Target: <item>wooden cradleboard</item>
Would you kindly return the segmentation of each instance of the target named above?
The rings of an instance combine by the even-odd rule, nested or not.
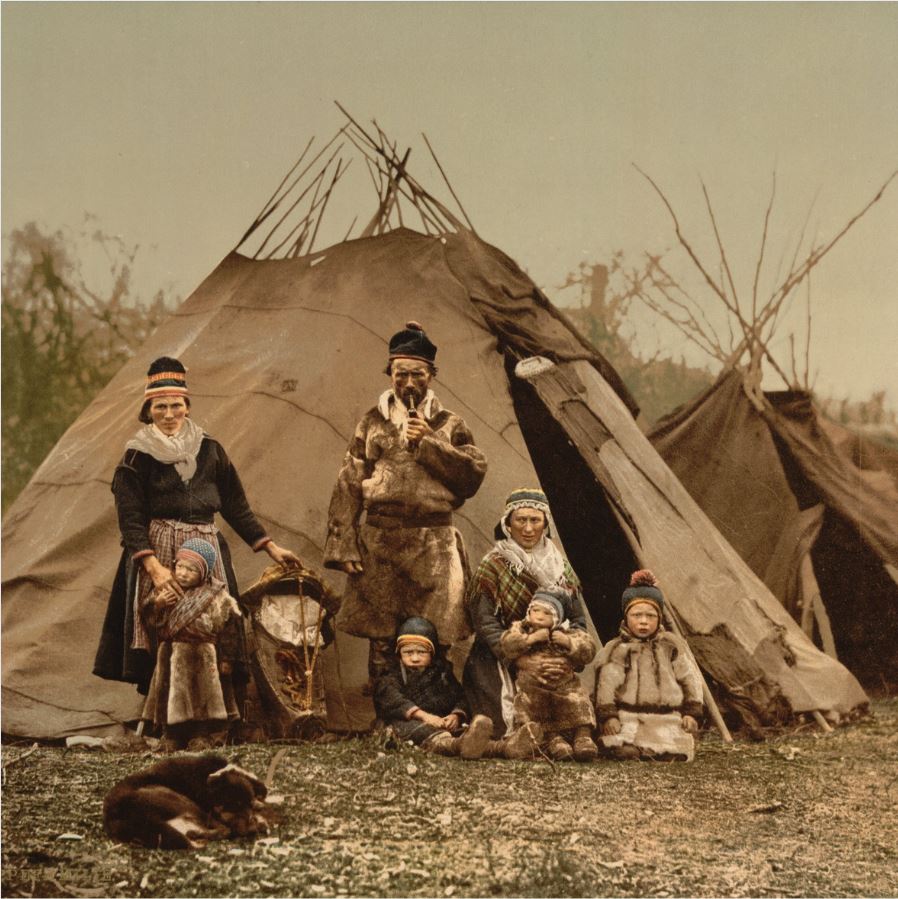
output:
[[[240,603],[244,611],[244,623],[250,666],[258,697],[258,707],[250,711],[251,724],[260,724],[268,738],[309,738],[323,732],[326,720],[325,693],[320,660],[321,651],[334,640],[333,619],[341,602],[315,572],[304,568],[288,570],[276,564],[266,569],[257,581],[241,594]]]

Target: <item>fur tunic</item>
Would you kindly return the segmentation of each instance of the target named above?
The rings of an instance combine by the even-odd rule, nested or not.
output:
[[[599,673],[596,694],[596,714],[600,724],[615,716],[621,721],[621,734],[602,736],[602,743],[609,748],[628,744],[657,753],[666,752],[685,755],[690,761],[694,753],[694,739],[682,729],[682,715],[701,716],[703,707],[701,676],[682,638],[661,628],[650,638],[638,639],[622,624],[619,636],[605,645],[598,659]]]
[[[236,601],[230,596],[224,583],[214,580],[190,590],[173,606],[156,615],[156,627],[160,638],[156,665],[149,688],[142,717],[160,727],[192,721],[227,720],[238,716],[232,692],[223,690],[218,668],[217,640],[232,619],[241,615]],[[182,614],[185,604],[192,608],[187,615]]]
[[[501,650],[500,643],[503,634],[515,620],[522,620],[534,592],[541,586],[526,569],[516,571],[502,553],[491,550],[482,560],[470,582],[467,601],[475,636],[463,673],[463,684],[473,714],[484,714],[494,721],[494,736],[498,739],[513,730],[513,712],[503,704],[503,697],[514,690],[512,665]],[[573,611],[569,616],[571,629],[586,633],[586,622],[579,579],[568,564],[564,563],[564,583],[558,586],[570,592]]]
[[[500,649],[507,660],[515,663],[517,671],[515,682],[516,692],[514,699],[514,726],[519,727],[531,721],[537,722],[549,733],[571,730],[581,726],[594,727],[596,722],[593,707],[575,672],[583,669],[595,657],[596,647],[594,639],[585,631],[573,628],[561,631],[571,639],[571,647],[566,649],[554,643],[530,645],[526,642],[533,629],[528,621],[514,621],[500,638]],[[536,677],[540,662],[548,658],[563,658],[568,664],[567,674],[552,684],[544,684]]]
[[[460,417],[442,408],[434,396],[427,422],[434,431],[422,438],[417,447],[410,447],[382,404],[368,411],[356,428],[340,470],[330,505],[324,556],[325,567],[336,568],[349,561],[360,562],[364,572],[349,577],[337,623],[340,630],[359,636],[378,639],[392,638],[402,620],[413,615],[427,618],[435,625],[442,641],[454,643],[471,633],[462,602],[469,572],[461,536],[452,525],[451,512],[476,493],[486,473],[486,457],[474,444],[470,431]]]

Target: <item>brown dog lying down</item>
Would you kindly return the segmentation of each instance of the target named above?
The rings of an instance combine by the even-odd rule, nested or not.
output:
[[[219,840],[267,832],[268,824],[264,816],[266,787],[257,777],[216,755],[195,755],[166,759],[125,778],[113,787],[105,798],[103,808],[105,833],[114,840],[165,849],[201,848],[208,840]]]

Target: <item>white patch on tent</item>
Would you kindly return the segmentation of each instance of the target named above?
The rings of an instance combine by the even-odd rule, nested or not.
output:
[[[545,357],[539,356],[534,356],[523,359],[515,365],[515,375],[520,378],[525,380],[529,380],[553,368],[555,365],[552,361]]]
[[[326,254],[313,259],[309,262],[310,267],[314,266],[325,260],[327,258]]]

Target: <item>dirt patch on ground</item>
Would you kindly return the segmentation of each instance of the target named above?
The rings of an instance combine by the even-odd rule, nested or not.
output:
[[[601,762],[586,766],[498,761],[464,762],[430,756],[408,747],[386,752],[376,738],[289,747],[275,774],[275,790],[285,796],[282,821],[264,841],[213,843],[195,853],[150,851],[113,844],[102,834],[102,797],[117,779],[151,762],[151,756],[39,748],[26,757],[27,745],[3,747],[2,886],[4,896],[749,896],[897,896],[898,843],[898,699],[874,702],[874,717],[824,736],[811,725],[764,742],[723,746],[714,734],[705,734],[694,765]],[[224,754],[263,776],[279,745],[234,747]]]

